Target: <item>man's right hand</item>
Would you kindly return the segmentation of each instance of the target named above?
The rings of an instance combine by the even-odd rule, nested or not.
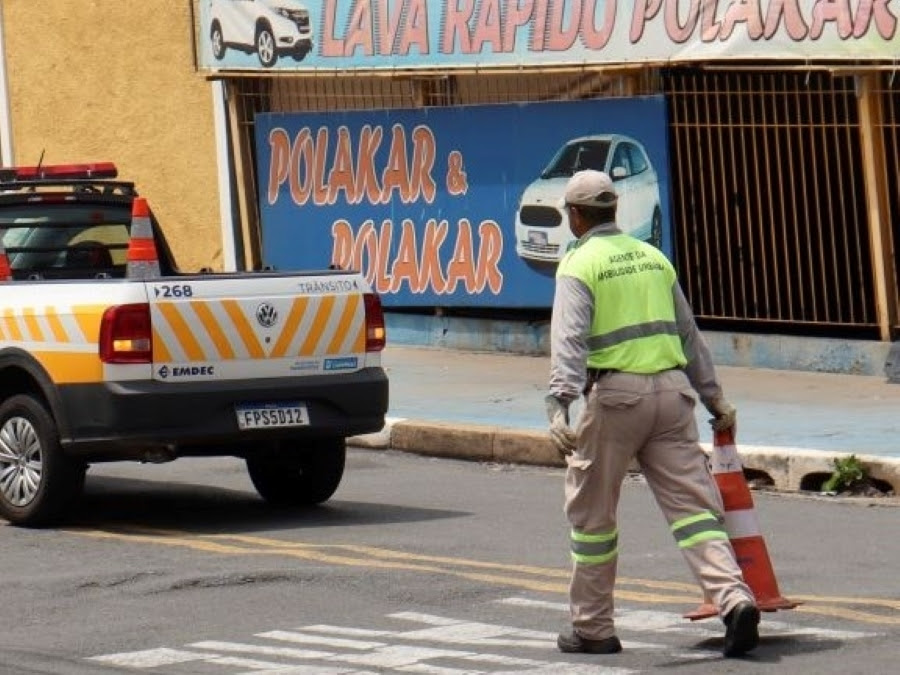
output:
[[[725,398],[721,397],[711,401],[708,410],[714,416],[710,423],[712,427],[715,431],[723,431],[734,428],[736,423],[736,409]]]
[[[576,435],[569,425],[568,404],[549,394],[545,399],[545,404],[550,425],[549,434],[554,446],[562,457],[570,455],[576,450]]]

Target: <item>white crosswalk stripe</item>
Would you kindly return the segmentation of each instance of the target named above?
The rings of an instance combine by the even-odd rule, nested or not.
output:
[[[186,644],[182,647],[165,647],[89,657],[96,662],[148,672],[164,667],[170,673],[181,664],[203,664],[204,672],[220,672],[224,675],[365,675],[384,672],[415,673],[426,675],[626,675],[640,671],[605,666],[599,663],[568,663],[565,654],[551,660],[548,654],[555,651],[555,633],[530,630],[511,625],[489,623],[409,611],[386,615],[386,622],[410,625],[393,630],[320,624],[261,632],[248,641],[205,640]],[[701,640],[722,635],[722,626],[714,621],[690,623],[677,613],[622,609],[616,611],[616,625],[626,650],[668,650],[673,662],[687,663],[722,658],[717,651],[688,650],[668,643],[628,639],[630,633],[645,638],[652,636],[685,635]],[[819,639],[851,640],[877,635],[869,632],[820,629],[764,619],[761,628],[766,636],[803,636]],[[568,613],[567,604],[520,597],[508,597],[495,602],[501,606]]]
[[[205,653],[165,648],[159,648],[125,653],[104,655],[92,657],[92,660],[117,666],[147,669],[199,660],[208,657]]]

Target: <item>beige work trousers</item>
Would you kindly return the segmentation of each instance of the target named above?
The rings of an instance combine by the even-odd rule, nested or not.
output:
[[[572,528],[580,533],[601,534],[616,531],[620,488],[632,460],[636,459],[657,502],[669,524],[686,517],[709,511],[719,515],[724,513],[721,497],[709,469],[707,458],[698,444],[698,432],[694,412],[696,402],[686,375],[679,369],[651,375],[641,375],[615,372],[602,376],[590,391],[582,414],[576,425],[577,450],[567,458],[565,511]],[[614,556],[609,562],[598,564],[574,563],[570,587],[570,606],[573,626],[580,636],[591,639],[602,639],[614,635],[614,588],[618,558]],[[687,563],[703,592],[704,600],[714,603],[722,617],[741,601],[754,599],[744,580],[728,540],[711,540],[682,549]]]

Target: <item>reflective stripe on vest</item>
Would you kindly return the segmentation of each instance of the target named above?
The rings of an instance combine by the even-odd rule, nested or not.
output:
[[[597,351],[628,341],[640,338],[666,334],[678,336],[677,322],[671,321],[651,321],[646,323],[628,326],[610,332],[603,335],[593,335],[588,338],[587,344],[591,351]]]
[[[728,540],[728,535],[721,519],[711,512],[703,512],[703,513],[681,519],[672,523],[670,528],[679,547],[684,549],[709,540]]]
[[[639,373],[653,373],[684,366],[687,362],[678,333],[672,289],[677,280],[674,268],[662,252],[628,235],[595,235],[582,242],[565,256],[558,267],[557,276],[571,276],[580,280],[592,292],[595,308],[588,344],[588,367]]]
[[[589,534],[571,530],[571,554],[574,561],[583,564],[604,564],[614,559],[618,552],[618,534],[617,530],[607,533]]]

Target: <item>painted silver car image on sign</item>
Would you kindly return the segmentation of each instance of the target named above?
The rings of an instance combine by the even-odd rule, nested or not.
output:
[[[586,136],[569,140],[559,150],[537,179],[527,186],[521,197],[516,218],[516,252],[524,260],[555,263],[561,259],[574,238],[569,229],[567,215],[560,203],[568,179],[574,172],[585,169],[593,169],[606,172],[613,180],[618,196],[617,223],[623,231],[658,247],[661,243],[662,219],[658,178],[642,144],[630,137],[616,134]]]
[[[313,47],[310,17],[308,9],[296,0],[209,0],[209,10],[210,24],[209,31],[212,54],[216,60],[223,60],[228,48],[234,48],[247,53],[256,53],[261,65],[267,68],[274,66],[280,56],[289,55],[298,61],[303,60]]]

